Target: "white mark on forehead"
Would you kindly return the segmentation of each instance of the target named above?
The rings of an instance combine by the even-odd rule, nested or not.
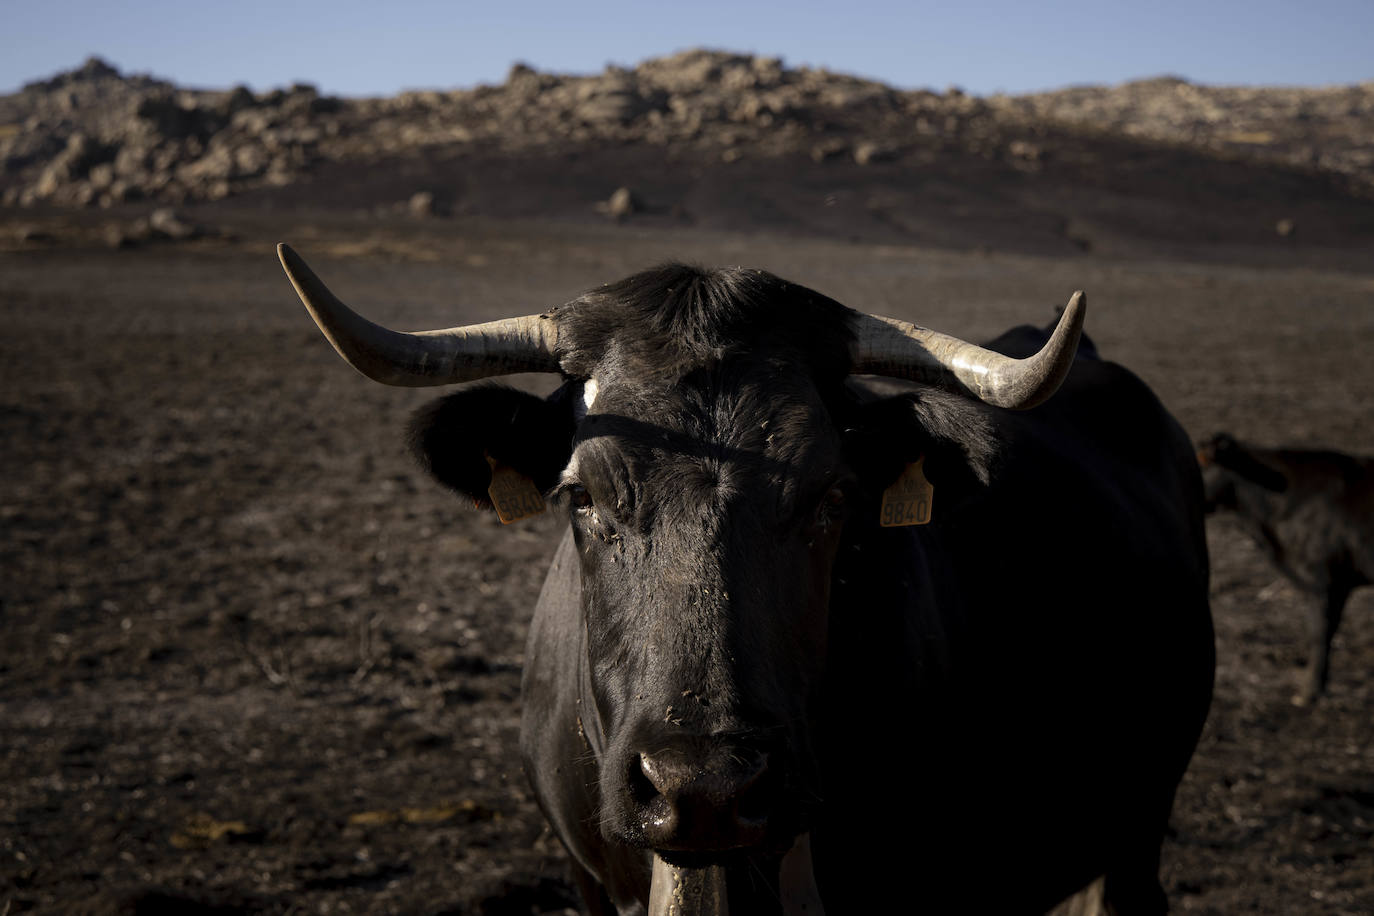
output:
[[[581,399],[574,406],[575,422],[580,423],[590,410],[597,396],[599,389],[597,381],[592,377],[582,383]]]
[[[575,484],[579,482],[578,459],[576,452],[574,452],[568,464],[563,471],[560,477],[560,483],[564,485]]]

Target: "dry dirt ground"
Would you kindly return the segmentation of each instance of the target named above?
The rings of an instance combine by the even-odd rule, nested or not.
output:
[[[289,240],[352,305],[392,327],[431,327],[536,311],[664,258],[762,266],[849,303],[979,340],[1021,321],[1044,322],[1075,287],[1089,291],[1089,330],[1101,350],[1148,380],[1196,438],[1220,429],[1264,443],[1310,444],[1374,454],[1374,261],[1326,264],[1270,253],[1247,264],[1089,253],[1009,254],[657,227],[454,220],[433,222],[247,214],[231,225],[234,237],[113,251],[98,246],[25,244],[0,253],[0,721],[0,913],[559,913],[576,908],[558,843],[543,826],[515,757],[519,675],[528,616],[562,524],[551,516],[505,528],[440,491],[413,466],[401,443],[407,414],[434,394],[376,386],[344,367],[305,315],[275,261],[273,243]],[[1219,664],[1214,710],[1176,805],[1162,873],[1175,913],[1374,913],[1374,593],[1357,594],[1334,650],[1331,696],[1311,710],[1291,706],[1303,630],[1298,598],[1224,518],[1209,523]]]

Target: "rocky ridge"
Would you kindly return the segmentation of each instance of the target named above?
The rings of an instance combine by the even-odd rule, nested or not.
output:
[[[1057,159],[1111,155],[1111,151],[1083,152],[1097,140],[1175,145],[1217,156],[1275,163],[1331,176],[1360,196],[1374,195],[1374,82],[1326,89],[1247,89],[1202,87],[1171,78],[1019,96],[974,97],[959,91],[900,90],[880,83],[818,69],[786,67],[776,58],[693,49],[590,76],[556,75],[516,63],[503,84],[450,91],[416,91],[385,98],[346,99],[324,96],[308,84],[257,94],[244,87],[220,91],[186,89],[146,75],[124,75],[98,59],[0,98],[0,202],[7,206],[110,206],[135,199],[171,203],[220,199],[248,191],[289,185],[329,162],[370,163],[431,153],[538,153],[638,145],[663,147],[716,162],[803,155],[818,163],[844,159],[862,165],[891,161],[913,164],[974,158],[1031,174]]]
[[[988,101],[999,110],[1030,120],[1056,122],[1134,138],[1184,145],[1229,155],[1241,155],[1348,176],[1367,188],[1374,186],[1374,79],[1355,85],[1318,88],[1248,87],[1206,87],[1173,76],[1132,81],[1115,87],[1079,87],[1019,96],[994,96]]]

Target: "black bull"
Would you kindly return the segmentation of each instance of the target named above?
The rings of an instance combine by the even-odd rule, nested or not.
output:
[[[1030,412],[1007,411],[925,384],[899,386],[853,378],[851,311],[764,273],[667,267],[592,292],[555,313],[557,366],[568,382],[547,400],[497,386],[464,389],[419,412],[411,427],[417,454],[439,480],[483,503],[496,466],[528,476],[571,520],[535,609],[523,673],[523,763],[542,808],[574,859],[574,872],[592,913],[644,913],[654,881],[684,881],[679,892],[725,893],[733,913],[800,912],[1043,912],[1089,885],[1116,914],[1165,912],[1157,865],[1173,797],[1209,707],[1214,662],[1199,474],[1187,436],[1143,383],[1116,364],[1080,355],[1051,401]],[[881,494],[917,460],[933,489],[929,525],[882,527]],[[282,258],[313,314],[327,292],[288,250]],[[1047,335],[1023,327],[989,346],[1016,358],[1038,351]],[[327,318],[317,318],[341,352],[375,378],[406,385],[357,354]],[[677,905],[656,885],[655,913]]]

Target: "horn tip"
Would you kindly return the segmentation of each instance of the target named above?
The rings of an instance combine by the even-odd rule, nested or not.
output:
[[[285,243],[278,243],[277,250],[279,260],[288,277],[305,304],[313,311],[312,300],[318,300],[331,295],[315,275],[303,257],[298,254],[291,246]]]
[[[302,260],[298,254],[287,243],[279,242],[276,247],[276,251],[283,267],[290,271],[295,264],[299,264]]]
[[[1082,328],[1085,319],[1087,303],[1085,291],[1077,289],[1070,297],[1067,303],[1060,311],[1059,326],[1063,328]]]

